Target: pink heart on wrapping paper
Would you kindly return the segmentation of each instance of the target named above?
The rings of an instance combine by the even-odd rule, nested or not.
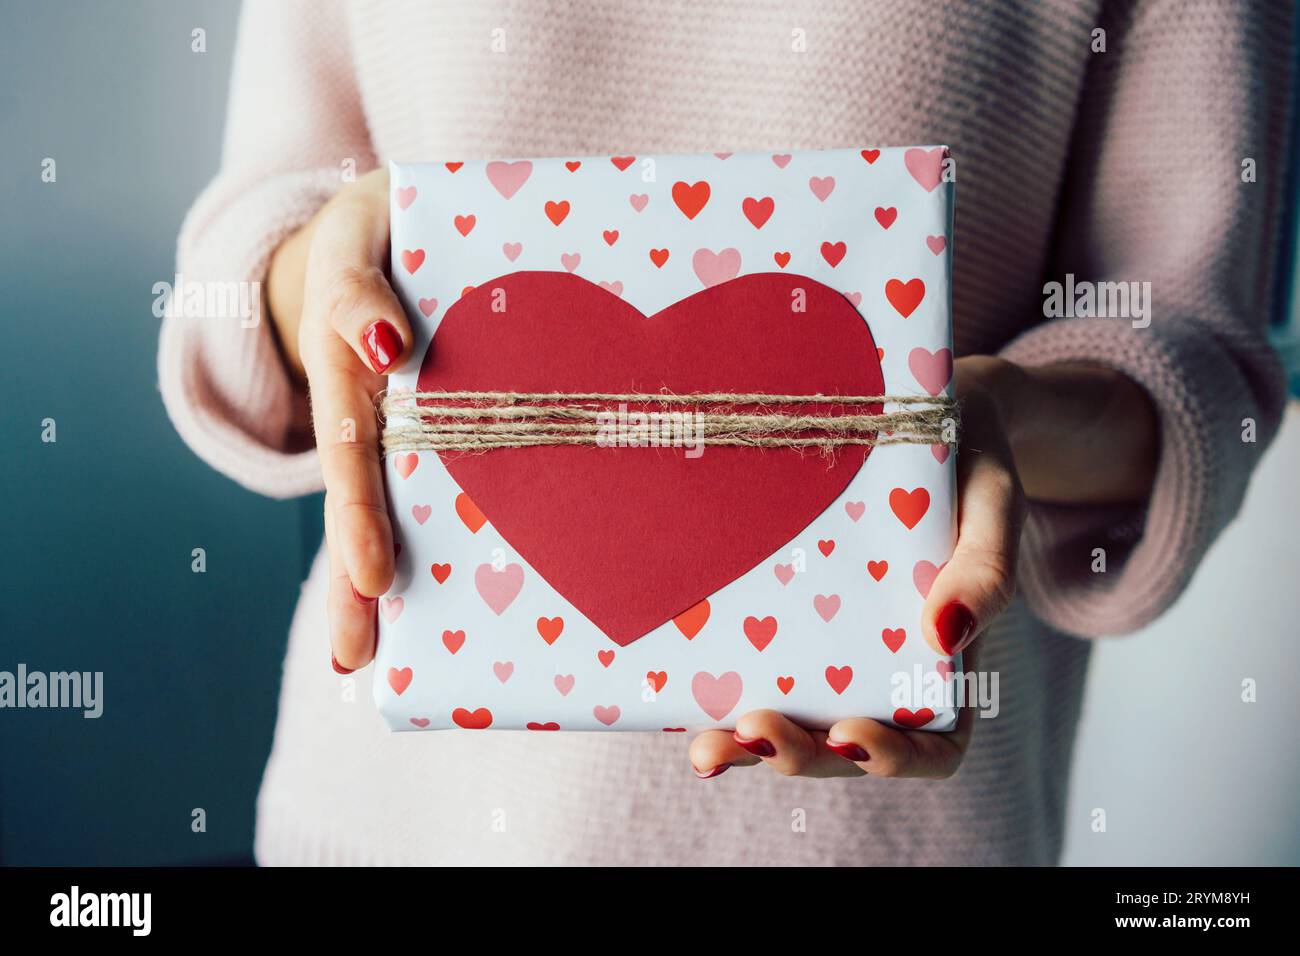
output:
[[[522,243],[516,242],[508,242],[503,244],[502,249],[505,256],[509,261],[513,262],[518,258],[522,251]]]
[[[922,347],[916,347],[909,353],[908,364],[913,376],[929,394],[937,396],[944,390],[951,379],[953,370],[953,357],[950,349],[944,348],[931,352]]]
[[[865,503],[861,501],[855,502],[846,502],[844,507],[849,518],[856,523],[863,515],[865,511]]]
[[[405,210],[410,206],[417,196],[417,190],[415,186],[407,186],[395,188],[395,197],[399,209]]]
[[[926,237],[926,243],[931,252],[936,256],[942,254],[946,247],[946,235],[932,235]]]
[[[507,682],[513,674],[514,670],[514,666],[513,662],[505,661],[507,662],[496,661],[493,666],[493,671],[498,680],[503,684]]]
[[[936,672],[940,674],[942,678],[946,681],[950,680],[955,672],[955,665],[953,661],[949,660],[942,660],[936,663]]]
[[[916,181],[928,192],[933,191],[941,182],[945,152],[944,147],[936,147],[928,151],[918,148],[908,149],[904,155],[905,166]]]
[[[648,194],[634,194],[629,197],[630,203],[636,212],[642,212],[648,204],[649,198]]]
[[[420,312],[427,317],[431,317],[434,312],[437,308],[438,302],[437,298],[421,298],[417,301]]]
[[[809,188],[819,201],[824,202],[831,194],[835,187],[835,181],[833,177],[822,177],[812,176],[809,182]]]
[[[844,293],[846,298],[856,307],[860,307],[862,299],[862,295],[861,292],[850,292],[848,293]]]
[[[692,680],[692,693],[695,700],[704,712],[715,720],[720,721],[732,711],[739,701],[743,690],[742,678],[737,672],[730,671],[716,677],[708,672],[701,671],[695,674]]]
[[[620,281],[601,281],[597,284],[604,290],[614,295],[621,297],[623,292],[623,283]]]
[[[788,165],[792,158],[792,154],[776,154],[772,156],[772,160],[777,167],[783,169]]]
[[[419,463],[418,453],[411,452],[404,455],[399,455],[395,457],[394,462],[395,469],[402,479],[406,479],[414,472]]]
[[[418,524],[423,525],[431,515],[432,509],[431,505],[413,505],[411,509],[412,516]]]
[[[486,173],[490,182],[507,201],[513,197],[529,178],[533,170],[532,162],[526,161],[508,162],[498,161],[487,163]]]
[[[821,618],[828,623],[836,616],[841,606],[841,599],[839,595],[824,595],[818,594],[813,598],[814,609]]]
[[[945,464],[951,451],[950,446],[942,444],[935,444],[930,446],[933,457],[941,464]]]
[[[578,267],[581,261],[581,255],[578,253],[563,253],[560,258],[562,266],[570,273],[574,272]]]
[[[796,573],[793,564],[777,564],[774,568],[774,572],[777,578],[783,586],[788,584],[794,577]]]
[[[490,564],[481,564],[475,571],[475,585],[479,594],[492,611],[498,615],[502,614],[516,598],[522,589],[524,577],[523,568],[518,564],[512,562],[499,571]]]
[[[913,571],[913,581],[918,592],[923,598],[927,598],[936,578],[947,562],[937,566],[929,561],[922,560],[915,563]]]
[[[692,262],[695,273],[702,283],[707,287],[715,286],[735,278],[739,273],[741,266],[741,254],[736,248],[728,248],[716,253],[706,248],[701,248],[694,253]]]
[[[410,723],[418,728],[423,729],[427,728],[430,724],[430,720],[427,718],[420,718],[414,717],[410,719]]]
[[[553,682],[558,692],[563,696],[567,696],[572,690],[576,681],[575,675],[556,675]]]
[[[401,614],[404,608],[404,600],[401,596],[391,598],[383,598],[381,602],[381,610],[385,618],[389,623],[393,623]]]
[[[597,705],[593,709],[593,714],[598,721],[607,726],[612,726],[620,718],[621,714],[620,708],[616,705],[605,706]]]

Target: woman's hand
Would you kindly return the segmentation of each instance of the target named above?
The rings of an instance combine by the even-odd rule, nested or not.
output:
[[[950,656],[968,647],[982,628],[1005,609],[1013,596],[1018,542],[1025,515],[1025,501],[995,390],[1000,379],[1000,360],[974,356],[956,362],[955,387],[962,411],[962,438],[957,460],[959,528],[955,553],[935,579],[922,612],[923,636],[938,655]],[[869,718],[849,718],[834,724],[828,732],[805,731],[775,710],[751,711],[738,719],[735,734],[717,729],[697,735],[690,748],[690,760],[698,776],[710,778],[733,766],[765,762],[782,774],[821,777],[862,775],[943,778],[952,775],[961,763],[972,729],[973,709],[962,709],[956,730],[950,733],[899,730]],[[963,664],[974,666],[969,652]]]
[[[268,301],[285,360],[310,390],[313,422],[326,490],[324,524],[330,567],[329,609],[333,665],[342,674],[363,666],[373,659],[376,633],[376,598],[390,588],[394,572],[393,536],[386,508],[373,397],[384,385],[383,374],[403,361],[412,339],[411,330],[384,272],[389,248],[388,173],[381,168],[343,189],[302,229],[276,250],[268,278]]]
[[[1158,418],[1146,392],[1124,375],[1102,367],[1072,364],[1026,368],[990,356],[969,356],[955,362],[955,389],[962,408],[962,437],[957,462],[959,523],[956,551],[935,580],[921,614],[924,638],[937,653],[947,656],[965,650],[964,667],[976,670],[974,639],[1008,605],[1013,595],[1019,538],[1026,514],[1026,499],[1080,505],[1141,502],[1150,494],[1157,464]],[[733,766],[766,762],[783,774],[813,776],[949,777],[958,769],[969,740],[975,712],[965,707],[953,733],[897,730],[869,718],[844,719],[825,732],[804,730],[774,710],[753,711],[738,719],[735,733],[708,731],[693,740],[689,756],[698,776],[709,778]]]

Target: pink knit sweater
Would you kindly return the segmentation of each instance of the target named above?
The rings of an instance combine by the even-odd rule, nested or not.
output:
[[[1291,4],[1196,0],[1049,0],[1029,5],[948,0],[835,0],[793,7],[750,0],[518,4],[249,0],[241,23],[221,172],[190,211],[179,241],[179,271],[193,281],[263,280],[271,252],[339,187],[349,161],[360,173],[390,159],[412,160],[951,143],[958,166],[954,299],[957,353],[1000,353],[1025,364],[1083,359],[1120,369],[1149,390],[1161,414],[1160,467],[1151,501],[1145,509],[1035,507],[1023,544],[1021,599],[985,636],[981,666],[1001,671],[1001,716],[978,723],[964,767],[950,782],[785,779],[759,767],[697,781],[680,739],[662,735],[388,735],[363,685],[350,696],[328,664],[324,563],[319,558],[304,588],[290,638],[275,743],[259,802],[257,853],[261,862],[428,862],[819,863],[1053,862],[1059,852],[1070,753],[1089,650],[1085,637],[1131,631],[1156,617],[1185,587],[1204,551],[1237,510],[1252,468],[1277,425],[1285,389],[1263,331],[1272,303],[1290,97]],[[253,490],[285,498],[322,487],[302,393],[290,385],[268,326],[192,316],[163,321],[159,366],[163,398],[180,434],[207,462]],[[1128,319],[1043,318],[1043,282],[1072,272],[1077,280],[1150,281],[1154,302],[1150,328],[1134,329]],[[1107,548],[1108,571],[1091,573],[1093,548]],[[1243,420],[1256,421],[1258,442],[1242,441]],[[1105,52],[1094,52],[1094,27],[1105,30]],[[1242,182],[1247,158],[1257,179]]]

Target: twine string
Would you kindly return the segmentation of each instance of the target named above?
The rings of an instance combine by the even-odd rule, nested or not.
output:
[[[381,393],[377,407],[385,426],[382,433],[383,451],[488,451],[496,449],[563,445],[612,446],[677,444],[691,446],[817,449],[829,454],[838,446],[868,446],[902,444],[956,444],[958,422],[956,401],[946,396],[884,395],[801,395],[758,393],[522,393],[499,391],[401,391]],[[893,406],[897,410],[864,413],[835,411],[836,407]]]

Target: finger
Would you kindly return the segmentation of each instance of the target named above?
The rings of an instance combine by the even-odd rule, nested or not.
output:
[[[959,711],[957,727],[951,732],[945,733],[917,730],[901,730],[869,718],[850,718],[837,723],[828,730],[825,747],[842,765],[855,767],[871,776],[943,779],[952,776],[960,766],[967,748],[974,718],[974,708],[964,707]]]
[[[760,758],[776,772],[789,776],[810,776],[814,777],[860,775],[858,770],[832,754],[824,745],[825,734],[805,730],[775,710],[758,710],[749,712],[738,719],[734,739],[736,744],[749,753]]]
[[[346,674],[365,666],[373,658],[376,629],[376,600],[358,595],[334,545],[335,525],[327,496],[325,511],[325,535],[330,577],[327,608],[330,624],[330,637],[332,664],[336,672]]]
[[[361,317],[377,314],[401,315],[395,298],[375,265],[356,258],[370,253],[359,240],[343,237],[349,231],[335,218],[321,224],[313,241],[300,339],[301,353],[311,392],[313,420],[325,484],[336,524],[335,546],[353,584],[364,597],[375,597],[387,591],[393,576],[392,532],[387,513],[377,441],[377,424],[372,398],[384,382],[357,354],[364,346],[360,330],[349,339],[335,329],[359,325]]]
[[[392,532],[387,511],[379,455],[376,417],[367,381],[378,382],[372,374],[358,368],[356,358],[336,335],[331,341],[303,353],[311,391],[313,421],[331,518],[335,527],[334,545],[353,586],[364,597],[377,597],[387,591],[393,579],[394,567]]]
[[[707,779],[718,776],[733,766],[748,766],[760,763],[759,759],[751,755],[735,743],[732,733],[722,730],[710,730],[697,735],[692,742],[689,751],[689,758],[696,775],[702,779]]]
[[[953,555],[933,582],[923,613],[923,635],[934,650],[948,657],[969,645],[982,628],[1006,608],[1014,594],[1017,552],[1025,515],[1025,501],[1012,454],[991,399],[979,390],[963,397],[963,436],[958,455],[958,537]]]
[[[413,336],[407,318],[390,285],[385,270],[389,249],[388,176],[371,173],[348,198],[332,205],[314,234],[307,267],[307,284],[316,288],[316,297],[324,307],[328,323],[319,330],[332,329],[370,369],[381,376],[399,367],[408,355]]]

